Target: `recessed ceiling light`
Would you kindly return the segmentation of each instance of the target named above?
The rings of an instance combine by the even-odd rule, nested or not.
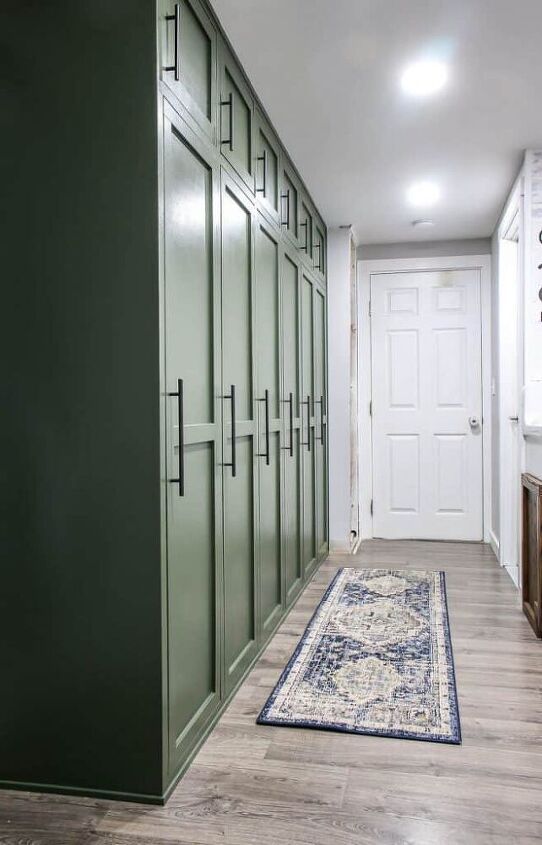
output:
[[[426,207],[434,205],[438,200],[440,196],[440,189],[436,183],[428,181],[423,181],[412,184],[407,192],[407,198],[411,205],[418,207]]]
[[[411,225],[415,228],[429,228],[434,226],[434,222],[429,219],[421,219],[417,220],[413,220]]]
[[[403,73],[401,79],[401,86],[404,91],[410,95],[419,97],[428,96],[440,90],[446,83],[448,76],[447,66],[441,62],[435,61],[419,61],[408,66]]]

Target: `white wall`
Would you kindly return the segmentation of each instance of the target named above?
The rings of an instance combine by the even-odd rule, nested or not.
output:
[[[437,257],[435,258],[469,255],[483,255],[491,253],[491,238],[478,238],[473,239],[438,241],[423,242],[419,241],[383,244],[361,245],[358,249],[358,259],[366,260],[396,258],[418,258]]]
[[[532,371],[541,366],[539,357],[542,349],[542,324],[540,320],[541,303],[538,299],[538,288],[542,281],[535,277],[537,261],[533,264],[532,259],[533,239],[537,238],[542,225],[542,218],[533,207],[533,200],[529,186],[531,181],[532,154],[528,153],[522,171],[525,178],[525,196],[523,224],[520,234],[520,246],[524,255],[523,267],[524,271],[520,280],[523,290],[524,309],[522,313],[524,346],[525,382],[534,376],[541,377],[542,373]],[[498,331],[499,321],[499,238],[498,233],[502,220],[502,214],[492,238],[492,284],[493,288],[492,349],[493,372],[496,382],[496,395],[492,397],[492,504],[492,532],[498,544],[500,537],[499,511],[500,503],[499,443],[501,423],[499,416],[499,392],[500,386],[498,382],[499,369],[498,365],[500,340]],[[542,479],[542,438],[525,437],[524,470]],[[511,192],[504,205],[505,210],[512,195]]]
[[[329,530],[331,551],[350,551],[350,337],[351,325],[350,302],[350,229],[341,229],[328,230],[328,350],[329,384],[328,390],[329,460]]]

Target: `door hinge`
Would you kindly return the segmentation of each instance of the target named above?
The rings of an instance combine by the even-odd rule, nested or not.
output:
[[[370,506],[370,512],[371,516],[373,515],[374,511],[374,506],[373,499],[371,499]]]
[[[369,414],[372,418],[372,409],[373,405],[372,400],[370,400],[369,405]]]
[[[368,312],[370,317],[372,316],[372,313],[371,300],[369,300],[368,308]]]

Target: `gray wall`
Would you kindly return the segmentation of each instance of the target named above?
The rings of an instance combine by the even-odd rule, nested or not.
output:
[[[491,253],[491,238],[480,238],[478,239],[452,240],[444,241],[417,242],[362,245],[357,249],[357,258],[365,260],[395,258],[410,258],[443,257],[463,255],[482,255]]]

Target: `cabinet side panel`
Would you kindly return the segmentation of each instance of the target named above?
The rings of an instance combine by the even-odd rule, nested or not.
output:
[[[145,0],[91,3],[74,2],[4,3],[0,25],[5,84],[0,118],[8,166],[1,179],[10,204],[2,292],[2,374],[0,535],[3,692],[0,707],[0,780],[78,789],[154,795],[161,792],[160,450],[156,45],[155,3]]]

